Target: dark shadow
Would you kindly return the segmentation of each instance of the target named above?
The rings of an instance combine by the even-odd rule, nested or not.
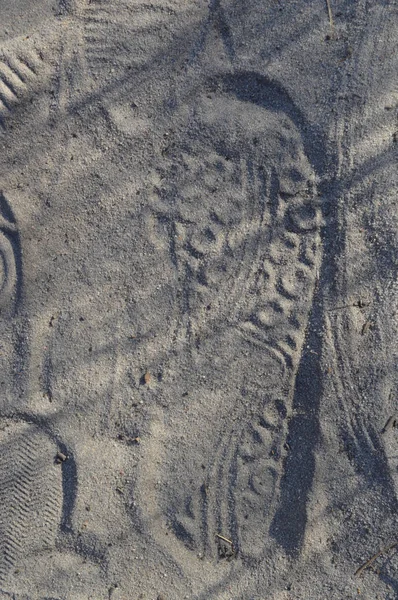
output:
[[[205,50],[208,36],[213,28],[214,28],[221,38],[224,45],[227,56],[231,62],[235,59],[235,53],[232,35],[225,12],[220,0],[212,0],[209,9],[209,15],[202,27],[197,43],[195,44],[190,57],[189,64],[195,63]]]
[[[259,73],[251,71],[239,71],[232,74],[220,74],[209,80],[205,85],[205,89],[215,94],[221,92],[228,93],[240,100],[246,102],[250,102],[274,112],[283,112],[292,120],[299,130],[302,136],[306,154],[318,174],[324,174],[328,161],[328,156],[325,149],[324,133],[319,126],[310,124],[302,112],[296,105],[282,85],[278,82]]]
[[[287,442],[288,446],[288,454],[284,462],[284,472],[281,483],[279,506],[270,528],[270,533],[290,556],[297,557],[302,549],[307,521],[307,504],[312,485],[315,469],[315,454],[317,445],[319,441],[319,408],[323,390],[321,366],[318,359],[321,355],[322,345],[321,337],[318,332],[322,323],[322,312],[320,304],[315,300],[314,306],[310,320],[307,341],[301,360],[296,380],[293,405],[293,416],[289,423]]]
[[[368,485],[372,487],[378,484],[383,491],[384,498],[393,511],[398,511],[398,501],[395,494],[394,485],[384,448],[382,444],[379,432],[372,426],[368,425],[366,429],[366,436],[363,426],[358,425],[354,426],[355,442],[354,458],[357,469],[368,481]]]
[[[61,526],[61,532],[68,533],[72,531],[72,518],[75,506],[77,493],[77,470],[75,458],[69,454],[66,446],[63,442],[59,441],[57,442],[62,453],[68,455],[68,459],[62,463],[62,479],[63,497],[62,516],[60,528]]]
[[[197,550],[194,538],[184,526],[175,514],[170,519],[170,525],[177,539],[179,539],[188,549],[193,551]]]
[[[3,222],[0,229],[9,241],[12,247],[16,270],[15,295],[14,310],[12,311],[15,315],[17,311],[22,299],[23,277],[21,245],[19,232],[15,216],[12,209],[3,192],[0,189],[0,218]],[[6,271],[6,276],[8,275]]]

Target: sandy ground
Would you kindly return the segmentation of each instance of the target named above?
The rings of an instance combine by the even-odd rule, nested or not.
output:
[[[330,0],[331,23],[326,0],[301,0],[0,0],[0,366],[0,598],[15,600],[349,600],[394,600],[398,593],[398,499],[398,223],[397,200],[398,82],[398,6],[395,0]],[[368,559],[384,548],[384,553],[358,572]]]

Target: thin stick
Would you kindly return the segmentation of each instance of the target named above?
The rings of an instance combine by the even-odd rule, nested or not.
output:
[[[394,415],[390,416],[385,425],[381,433],[385,434],[388,430],[396,427],[398,423],[398,419],[397,415]]]
[[[334,28],[334,24],[332,12],[331,7],[330,0],[326,0],[328,12],[330,25],[331,30],[333,33]]]
[[[398,542],[394,542],[393,544],[387,547],[382,549],[373,556],[364,564],[356,570],[355,575],[356,576],[360,576],[362,572],[372,565],[375,560],[380,556],[383,554],[388,552],[397,546],[398,546]]]
[[[233,542],[227,538],[223,536],[222,535],[217,533],[216,536],[218,538],[228,543],[233,546]]]

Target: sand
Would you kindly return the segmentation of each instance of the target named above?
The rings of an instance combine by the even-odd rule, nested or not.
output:
[[[293,600],[343,599],[394,600],[398,595],[398,517],[398,254],[397,169],[398,111],[397,56],[398,16],[396,1],[246,0],[1,0],[0,5],[0,329],[0,598],[16,600]],[[384,549],[384,553],[358,572],[372,556]]]

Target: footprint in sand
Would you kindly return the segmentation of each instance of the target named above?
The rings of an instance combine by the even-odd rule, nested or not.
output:
[[[18,222],[4,193],[0,192],[0,315],[1,347],[0,358],[1,374],[0,421],[0,594],[15,598],[20,593],[24,599],[37,579],[39,598],[41,589],[57,593],[65,583],[62,577],[68,563],[73,570],[80,561],[79,553],[90,555],[94,537],[90,538],[91,546],[86,544],[85,536],[75,532],[73,518],[78,483],[77,472],[73,452],[69,452],[60,435],[58,425],[44,415],[27,410],[27,402],[29,351],[27,347],[29,336],[23,280],[24,272]],[[86,583],[90,590],[94,578],[98,583],[100,577],[92,562],[88,563],[74,589],[74,598]]]
[[[1,587],[7,584],[9,577],[18,567],[20,560],[29,555],[54,548],[57,531],[61,520],[62,498],[62,480],[61,469],[55,465],[54,460],[58,447],[40,427],[17,417],[13,413],[13,390],[8,388],[4,380],[2,386],[0,430],[0,583]],[[16,337],[15,330],[18,326],[22,289],[21,249],[17,223],[4,194],[0,192],[0,249],[1,265],[0,294],[2,342],[1,360],[3,377],[17,368],[19,357],[15,351]]]
[[[280,484],[286,447],[287,423],[292,407],[295,378],[305,338],[322,252],[320,233],[321,213],[313,168],[305,154],[302,137],[292,120],[278,106],[273,110],[223,89],[221,84],[208,94],[197,98],[184,134],[179,132],[172,156],[162,172],[155,212],[169,238],[170,254],[180,282],[180,323],[175,333],[174,356],[170,365],[170,385],[161,389],[164,412],[154,410],[152,433],[146,445],[147,459],[143,464],[139,492],[145,522],[155,539],[181,562],[189,549],[193,553],[184,563],[200,569],[197,557],[219,558],[232,553],[220,551],[219,534],[231,542],[228,549],[245,560],[262,558],[270,544],[269,530],[280,500]],[[233,89],[240,91],[238,79]]]

